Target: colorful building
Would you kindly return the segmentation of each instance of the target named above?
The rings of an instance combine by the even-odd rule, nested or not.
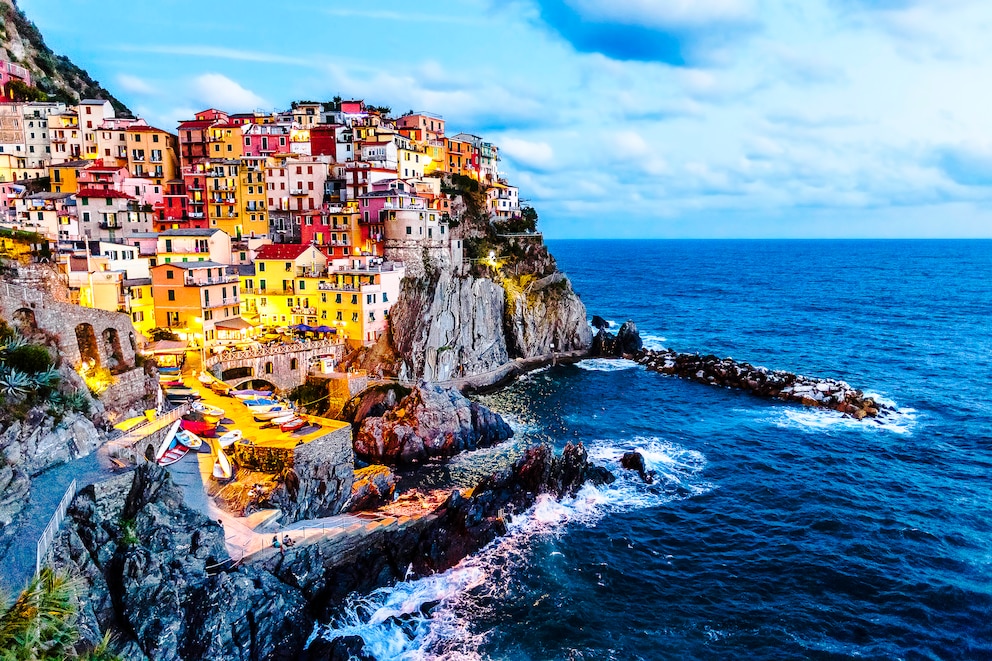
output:
[[[188,341],[206,346],[216,342],[217,322],[240,318],[241,301],[237,274],[229,272],[229,266],[210,261],[161,263],[151,269],[152,291],[155,307],[155,326],[172,330]]]

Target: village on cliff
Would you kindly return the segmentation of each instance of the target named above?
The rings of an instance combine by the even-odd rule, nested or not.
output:
[[[146,336],[154,329],[167,329],[196,348],[248,347],[268,329],[296,327],[358,346],[375,342],[384,332],[404,275],[423,275],[424,255],[456,270],[470,257],[455,226],[465,209],[463,193],[473,192],[488,216],[509,233],[534,226],[524,220],[517,189],[500,176],[498,146],[467,132],[448,136],[444,118],[423,111],[390,118],[388,108],[369,107],[361,101],[298,102],[285,112],[228,113],[217,109],[203,110],[171,131],[152,126],[140,118],[118,117],[110,101],[85,99],[75,105],[47,102],[0,103],[0,232],[7,256],[27,251],[48,256],[65,277],[74,304],[129,314],[136,330]],[[13,65],[0,63],[6,76]]]

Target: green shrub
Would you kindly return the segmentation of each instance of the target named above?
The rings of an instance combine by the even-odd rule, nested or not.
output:
[[[9,366],[20,371],[32,374],[43,372],[54,366],[54,362],[48,350],[43,346],[32,344],[26,344],[22,346],[12,350],[6,355],[6,361]]]

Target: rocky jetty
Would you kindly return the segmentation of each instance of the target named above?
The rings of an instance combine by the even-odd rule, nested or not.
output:
[[[223,528],[183,504],[182,493],[163,469],[145,464],[135,472],[86,489],[72,502],[66,527],[54,548],[54,567],[84,579],[87,588],[80,596],[80,627],[85,638],[96,643],[101,631],[112,630],[124,658],[167,660],[192,659],[261,659],[302,649],[310,629],[306,603],[300,593],[264,571],[248,566],[234,568],[225,548]]]
[[[840,380],[808,377],[781,370],[773,370],[728,358],[721,359],[713,355],[680,353],[670,349],[652,350],[644,349],[636,325],[631,321],[624,322],[615,336],[607,331],[608,323],[597,315],[591,324],[598,329],[590,355],[606,357],[627,357],[655,371],[705,384],[743,390],[757,396],[797,403],[805,406],[832,409],[859,419],[874,418],[892,413],[891,408]]]
[[[392,409],[377,417],[365,417],[355,435],[354,448],[356,456],[372,463],[417,464],[427,460],[450,457],[464,450],[488,446],[510,438],[513,433],[508,424],[497,414],[480,404],[469,400],[456,390],[423,383],[418,385]]]
[[[659,351],[645,350],[636,355],[634,359],[652,370],[705,384],[743,390],[757,396],[797,403],[807,406],[837,410],[858,419],[873,418],[891,413],[892,409],[840,380],[809,377],[779,370],[773,370],[728,358],[721,359],[713,355],[685,354],[666,349]]]

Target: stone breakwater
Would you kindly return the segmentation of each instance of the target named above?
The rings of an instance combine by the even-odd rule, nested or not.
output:
[[[797,403],[807,406],[836,410],[860,420],[866,418],[875,418],[893,413],[893,409],[840,380],[808,377],[780,370],[773,370],[728,358],[721,359],[713,355],[704,355],[680,353],[670,349],[656,350],[642,350],[633,355],[633,360],[654,371],[706,384],[743,390],[758,396]]]

